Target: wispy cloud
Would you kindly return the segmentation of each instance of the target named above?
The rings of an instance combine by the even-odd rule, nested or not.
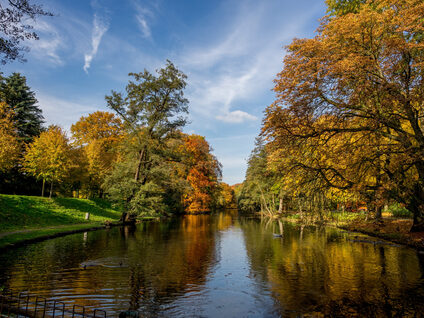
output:
[[[46,60],[52,64],[57,65],[63,65],[64,63],[58,52],[64,45],[63,39],[59,33],[59,31],[49,23],[40,19],[35,26],[36,32],[40,35],[40,39],[32,41],[31,47],[31,51],[32,55],[41,60]]]
[[[232,19],[233,23],[227,26],[215,40],[210,41],[210,45],[202,47],[189,47],[181,59],[182,64],[190,73],[189,79],[191,90],[189,94],[193,112],[203,116],[213,117],[220,121],[231,123],[240,123],[257,119],[256,115],[248,113],[245,104],[261,98],[265,92],[272,87],[272,81],[282,62],[282,43],[292,38],[304,24],[300,18],[298,23],[288,20],[283,27],[269,30],[264,25],[271,9],[260,3],[253,6],[241,7],[238,15]],[[260,105],[261,109],[267,105]]]
[[[151,31],[147,21],[147,16],[150,12],[149,10],[139,7],[137,7],[138,14],[137,12],[136,17],[136,19],[138,23],[140,30],[142,31],[143,37],[148,38],[152,37],[151,36]]]
[[[216,118],[225,122],[230,123],[241,123],[245,121],[253,121],[258,119],[257,117],[250,114],[246,112],[240,110],[237,110],[229,112],[227,114],[221,115],[216,116]]]
[[[136,18],[139,24],[139,25],[144,37],[149,38],[151,37],[151,32],[146,20],[144,16],[142,15],[137,15]]]
[[[152,10],[144,6],[142,6],[138,3],[137,2],[133,2],[134,7],[136,11],[135,18],[138,24],[138,26],[144,38],[151,38],[151,29],[148,21],[154,18],[154,14]]]
[[[93,26],[91,44],[91,51],[88,53],[84,55],[85,62],[83,68],[86,73],[88,73],[88,69],[90,68],[92,60],[97,53],[99,45],[103,36],[108,29],[109,27],[109,23],[104,19],[106,18],[101,18],[96,14],[95,13],[93,20]]]

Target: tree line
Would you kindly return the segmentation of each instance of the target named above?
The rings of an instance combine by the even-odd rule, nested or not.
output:
[[[181,131],[187,122],[188,100],[183,96],[187,77],[169,61],[154,74],[147,71],[129,74],[131,78],[124,93],[112,91],[105,99],[108,107],[114,112],[98,111],[82,117],[70,127],[70,138],[61,127],[54,125],[43,127],[43,117],[34,94],[26,84],[26,78],[16,73],[0,79],[0,189],[1,193],[31,194],[72,196],[85,198],[102,197],[113,201],[124,209],[126,215],[168,215],[178,213],[201,213],[224,207],[233,202],[233,190],[221,181],[221,166],[204,137],[193,134],[186,134]]]
[[[388,202],[399,202],[408,208],[414,215],[413,231],[424,231],[424,132],[423,128],[424,104],[424,2],[416,0],[355,0],[351,1],[327,0],[328,13],[322,20],[314,38],[296,39],[288,46],[283,68],[275,80],[276,99],[265,111],[261,134],[249,160],[245,182],[239,190],[239,204],[246,209],[261,209],[269,213],[282,211],[285,207],[298,210],[315,209],[318,214],[327,209],[333,209],[338,204],[349,201],[364,201],[373,217],[380,218],[383,206]]]

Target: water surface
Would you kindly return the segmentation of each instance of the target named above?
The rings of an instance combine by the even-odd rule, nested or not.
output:
[[[92,308],[103,308],[112,316],[126,310],[138,310],[143,317],[236,317],[359,316],[378,317],[403,316],[420,317],[424,311],[424,256],[412,249],[331,228],[307,227],[262,219],[241,217],[227,212],[213,215],[187,216],[158,223],[144,223],[135,227],[116,228],[67,236],[4,252],[0,256],[0,285],[15,291],[26,291],[46,297]]]

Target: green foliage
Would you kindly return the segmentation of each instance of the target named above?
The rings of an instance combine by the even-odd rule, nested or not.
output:
[[[14,116],[13,120],[16,126],[18,135],[20,139],[26,142],[31,141],[34,137],[39,135],[42,130],[43,118],[42,111],[37,104],[38,102],[33,91],[31,91],[27,85],[25,77],[18,73],[14,73],[7,77],[0,77],[0,100],[4,102],[13,110]]]
[[[239,193],[238,198],[238,205],[241,210],[253,212],[261,211],[270,214],[275,213],[277,208],[275,199],[281,195],[280,187],[278,183],[279,178],[274,174],[267,170],[267,154],[265,148],[264,140],[261,138],[256,138],[255,147],[249,157],[245,180]]]
[[[413,216],[412,212],[410,211],[402,205],[398,203],[397,203],[390,205],[388,209],[392,214],[394,217],[403,218],[412,218]]]
[[[41,109],[37,105],[37,101],[34,92],[26,85],[26,78],[18,73],[14,73],[8,77],[4,77],[0,75],[0,102],[4,103],[12,115],[11,120],[13,123],[17,141],[22,142],[30,142],[34,137],[39,135],[42,130],[43,117]],[[35,178],[23,173],[18,165],[19,160],[14,160],[13,164],[10,164],[12,168],[5,171],[0,174],[0,193],[16,193],[33,195],[39,193],[39,185]],[[25,148],[21,146],[21,151]],[[19,153],[19,158],[23,154]]]
[[[333,15],[338,16],[344,15],[350,13],[357,13],[359,10],[361,5],[365,3],[366,3],[367,0],[326,0],[326,3],[328,8],[328,12]]]
[[[348,212],[334,211],[330,213],[330,218],[338,223],[349,222],[365,218],[365,213],[356,213]]]
[[[167,163],[169,161],[175,161],[174,154],[168,148],[170,139],[180,136],[179,129],[185,125],[187,120],[185,116],[188,111],[188,101],[184,96],[184,89],[186,85],[186,76],[169,61],[165,67],[157,71],[157,75],[152,74],[146,70],[140,73],[129,73],[134,80],[130,80],[126,88],[126,96],[113,91],[111,96],[106,96],[107,105],[116,112],[122,119],[127,130],[127,140],[122,146],[123,160],[117,164],[112,172],[106,179],[104,185],[106,191],[112,200],[124,205],[130,213],[145,215],[162,214],[166,213],[165,197],[173,188],[169,181],[171,171]]]

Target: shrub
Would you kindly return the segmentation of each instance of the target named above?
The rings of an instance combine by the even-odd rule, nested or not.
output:
[[[413,216],[412,212],[407,209],[402,205],[398,203],[396,203],[389,206],[389,210],[392,214],[394,217],[405,218],[412,218]]]

